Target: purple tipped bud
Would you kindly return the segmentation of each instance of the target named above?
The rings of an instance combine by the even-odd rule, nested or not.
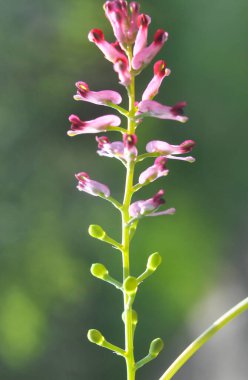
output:
[[[166,167],[167,159],[168,158],[162,157],[157,157],[153,165],[140,174],[139,179],[139,183],[143,185],[144,184],[152,182],[161,177],[164,176],[168,175],[169,171]]]
[[[146,200],[142,200],[132,203],[129,208],[129,213],[131,217],[135,218],[139,218],[143,216],[148,216],[149,214],[153,214],[158,208],[161,205],[165,203],[164,199],[162,198],[164,194],[164,190],[160,190],[151,198]]]
[[[76,81],[77,93],[74,97],[75,100],[77,100],[89,102],[100,105],[108,105],[108,103],[119,104],[121,103],[122,99],[121,95],[118,93],[114,91],[109,90],[99,91],[95,92],[90,90],[88,85],[84,82],[81,81],[77,82]]]
[[[80,134],[92,133],[96,133],[103,132],[108,130],[112,127],[115,127],[120,125],[121,121],[119,117],[115,115],[107,115],[99,117],[93,120],[87,121],[82,121],[79,117],[75,115],[70,115],[69,120],[71,123],[71,129],[66,133],[70,136],[74,136]]]
[[[83,191],[90,194],[94,196],[108,197],[110,196],[110,192],[109,188],[105,185],[96,181],[91,180],[88,174],[84,172],[79,172],[81,173],[75,174],[76,179],[78,180],[78,184],[77,187],[79,191]]]
[[[158,93],[163,80],[165,77],[170,75],[170,69],[166,68],[166,62],[162,60],[158,60],[154,65],[154,76],[153,78],[148,85],[142,96],[142,101],[147,100],[152,100]]]
[[[167,41],[168,37],[168,33],[161,29],[156,32],[154,36],[154,40],[149,46],[144,48],[136,53],[133,58],[132,65],[135,70],[138,70],[144,66],[150,63],[152,60],[157,54],[161,49],[165,42]]]
[[[168,159],[174,159],[186,161],[191,163],[195,161],[195,159],[194,158],[190,156],[186,157],[179,157],[175,156],[175,155],[187,153],[191,151],[195,145],[195,142],[192,140],[187,140],[182,143],[179,145],[173,145],[169,144],[166,142],[158,140],[154,140],[149,142],[146,146],[146,151],[149,153],[158,153],[164,156]]]
[[[184,102],[179,103],[173,107],[164,105],[152,100],[143,100],[145,101],[141,101],[138,105],[138,110],[141,114],[144,113],[148,116],[154,117],[162,119],[175,120],[185,123],[188,119],[186,116],[183,116],[183,108],[187,104]]]

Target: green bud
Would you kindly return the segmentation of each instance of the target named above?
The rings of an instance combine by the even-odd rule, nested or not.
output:
[[[94,264],[93,263],[90,270],[92,275],[98,278],[103,279],[107,276],[109,272],[108,271],[106,267],[103,264],[97,263]]]
[[[135,277],[129,276],[125,281],[123,285],[125,292],[129,294],[130,295],[134,294],[137,291],[138,283],[137,279]]]
[[[149,354],[154,357],[157,357],[158,355],[162,350],[164,346],[164,344],[161,338],[156,338],[158,339],[155,339],[151,342],[149,350]]]
[[[92,329],[88,331],[87,337],[89,341],[96,344],[101,346],[103,343],[105,339],[101,333],[101,332],[95,329]]]
[[[152,254],[151,254],[148,259],[147,265],[147,269],[152,270],[150,271],[155,271],[161,263],[162,259],[161,255],[157,252],[156,252]]]
[[[88,231],[89,235],[94,238],[101,240],[105,239],[106,233],[102,228],[101,226],[97,225],[90,225]]]
[[[132,324],[135,325],[138,323],[138,316],[136,311],[134,310],[132,310]],[[122,315],[122,319],[125,324],[125,312],[123,312]]]

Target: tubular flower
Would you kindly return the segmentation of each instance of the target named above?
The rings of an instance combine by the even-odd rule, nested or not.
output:
[[[120,83],[121,84],[127,87],[131,82],[131,75],[129,69],[128,60],[125,56],[122,58],[118,58],[114,64],[113,69],[114,67],[114,71],[116,71],[118,75]]]
[[[99,91],[95,92],[90,90],[88,85],[84,82],[80,81],[75,84],[77,88],[77,93],[78,94],[74,95],[74,99],[77,100],[89,102],[100,105],[108,105],[108,103],[119,104],[122,102],[122,98],[120,94],[114,91],[109,90]]]
[[[95,29],[91,30],[88,36],[89,40],[97,45],[97,46],[103,53],[106,59],[113,63],[114,63],[119,59],[123,59],[123,57],[126,58],[126,56],[118,50],[110,43],[106,41],[103,32],[99,29]]]
[[[106,136],[96,137],[96,141],[98,142],[98,147],[100,149],[96,152],[101,156],[111,157],[110,158],[114,157],[121,160],[121,161],[128,162],[131,160],[135,160],[138,154],[137,149],[135,145],[137,140],[135,135],[127,135],[125,134],[123,138],[123,142],[121,141],[110,142],[108,138]],[[127,139],[131,140],[128,144],[127,141],[126,143]],[[131,142],[132,139],[132,144]]]
[[[130,216],[134,219],[136,219],[140,218],[144,216],[150,216],[165,215],[169,214],[171,215],[175,213],[175,209],[173,208],[165,210],[161,212],[156,212],[156,211],[161,205],[165,203],[164,199],[162,197],[164,194],[164,190],[160,190],[151,198],[146,200],[142,200],[132,203],[129,208],[129,212]]]
[[[179,121],[183,123],[187,121],[188,117],[184,116],[183,113],[183,108],[187,105],[185,102],[181,102],[172,107],[170,106],[163,105],[155,101],[151,100],[143,100],[145,101],[141,101],[138,105],[138,110],[142,117],[142,113],[143,113],[147,114],[144,116],[150,116],[155,117],[161,119],[166,119]]]
[[[83,191],[90,194],[94,196],[108,197],[110,196],[110,192],[109,188],[105,185],[96,181],[90,179],[89,175],[88,174],[84,172],[79,172],[81,173],[75,174],[75,176],[78,181],[77,189],[80,191]]]
[[[186,161],[191,163],[195,162],[195,158],[190,156],[184,157],[178,157],[174,155],[189,153],[192,150],[196,143],[192,140],[187,140],[182,143],[179,145],[171,145],[166,142],[158,140],[154,140],[149,142],[146,146],[146,151],[149,153],[158,153],[163,156],[170,159],[174,159]]]
[[[166,62],[162,60],[158,60],[154,65],[154,76],[148,85],[142,96],[142,101],[148,100],[152,100],[158,93],[163,80],[165,77],[170,75],[170,69],[166,68]]]
[[[169,171],[166,167],[167,159],[166,157],[157,157],[153,165],[141,173],[139,177],[139,183],[143,185],[144,184],[152,182],[158,178],[164,176],[168,175]]]
[[[110,22],[115,36],[121,45],[125,45],[129,43],[133,43],[137,33],[138,29],[137,20],[139,12],[139,4],[135,2],[130,3],[130,14],[129,14],[127,2],[122,0],[115,0],[113,1],[107,1],[104,6],[106,16]]]
[[[139,70],[140,69],[145,65],[149,64],[161,49],[168,38],[168,33],[161,29],[160,29],[155,33],[154,37],[154,41],[147,47],[146,47],[137,53],[133,58],[132,62],[132,66],[135,70]]]
[[[142,14],[138,16],[138,23],[139,29],[136,38],[133,50],[133,55],[135,55],[145,48],[147,45],[148,27],[151,22],[151,18],[148,15]]]
[[[79,134],[94,133],[104,132],[108,130],[112,127],[114,127],[119,126],[121,122],[120,118],[115,115],[107,115],[99,117],[93,120],[87,121],[82,121],[79,117],[75,115],[70,115],[69,120],[71,123],[71,129],[66,133],[70,136],[74,136]]]

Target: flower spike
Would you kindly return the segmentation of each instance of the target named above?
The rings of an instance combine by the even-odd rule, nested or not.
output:
[[[71,123],[71,129],[66,133],[70,136],[74,136],[80,134],[95,133],[104,132],[108,130],[112,127],[117,127],[120,125],[121,121],[119,117],[115,115],[107,115],[99,117],[93,120],[87,121],[82,121],[79,117],[75,115],[70,115],[69,120]]]
[[[95,104],[102,105],[108,105],[108,103],[112,103],[117,105],[121,103],[122,102],[122,98],[120,94],[114,91],[109,90],[99,91],[95,92],[90,90],[88,84],[84,83],[86,82],[79,81],[75,84],[77,88],[77,94],[73,96],[75,100],[90,102]]]
[[[168,38],[168,33],[161,29],[160,29],[155,33],[154,37],[154,41],[147,47],[146,47],[137,53],[133,58],[132,62],[132,66],[135,70],[139,70],[140,69],[144,66],[150,63],[152,60],[157,54],[161,49]]]
[[[96,181],[90,179],[89,175],[88,174],[84,172],[79,172],[81,173],[75,174],[76,179],[78,180],[78,184],[77,187],[79,191],[83,191],[90,194],[94,196],[106,197],[107,199],[110,195],[110,191],[109,188],[105,185]]]
[[[151,100],[143,100],[145,101],[141,101],[138,105],[138,110],[142,117],[142,113],[144,113],[146,117],[147,116],[155,117],[161,119],[175,120],[184,123],[188,120],[188,117],[184,116],[183,113],[183,109],[187,104],[184,102],[179,103],[174,106],[169,106],[163,105],[155,101]]]
[[[164,78],[170,75],[170,71],[171,70],[166,67],[166,62],[162,60],[160,60],[155,63],[154,68],[154,76],[148,85],[142,96],[142,101],[148,100],[152,100],[158,93],[161,85]]]

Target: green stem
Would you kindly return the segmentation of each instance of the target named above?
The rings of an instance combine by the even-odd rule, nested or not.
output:
[[[122,242],[123,250],[122,248],[123,268],[123,283],[130,275],[130,262],[129,258],[130,244],[129,208],[133,192],[132,190],[133,186],[134,169],[135,165],[134,161],[130,161],[127,165],[125,189],[122,211]],[[129,302],[129,296],[124,290],[124,307],[125,339],[125,343],[127,376],[127,380],[135,380],[135,362],[134,358],[133,335],[133,322],[132,303]],[[128,89],[129,102],[128,125],[127,133],[133,134],[135,130],[135,122],[133,117],[135,113],[135,82],[133,74],[131,83]],[[132,50],[130,46],[128,49],[129,62],[131,66],[132,54]]]
[[[198,351],[203,344],[204,344],[214,335],[228,323],[233,319],[248,309],[248,298],[246,298],[231,309],[222,316],[216,321],[204,332],[183,351],[183,352],[174,362],[160,378],[159,380],[170,380],[187,361]]]

